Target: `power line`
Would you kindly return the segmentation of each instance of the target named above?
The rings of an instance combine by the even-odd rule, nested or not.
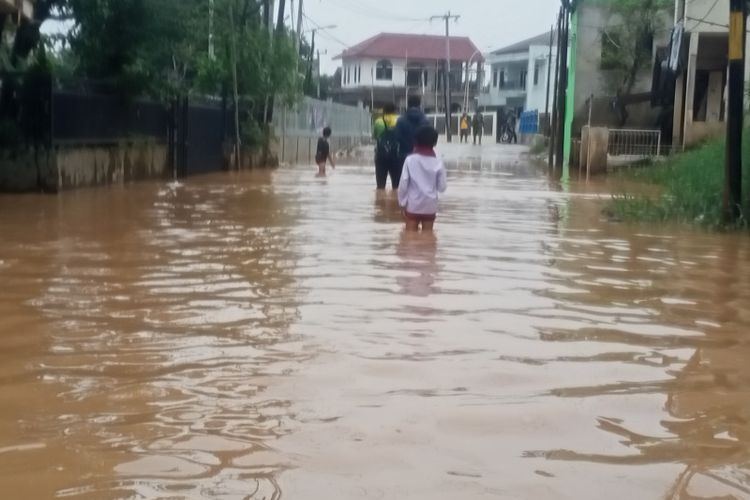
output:
[[[421,18],[397,16],[386,12],[369,5],[364,5],[353,0],[329,0],[343,8],[361,16],[369,18],[375,17],[393,22],[407,22],[424,21],[429,20],[426,18]]]
[[[336,37],[329,32],[325,30],[322,26],[311,18],[303,11],[303,17],[308,21],[316,28],[318,33],[325,34],[328,38],[337,43],[345,47],[349,49],[350,45]]]

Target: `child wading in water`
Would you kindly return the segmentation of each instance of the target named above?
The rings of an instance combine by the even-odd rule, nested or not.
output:
[[[434,149],[438,139],[438,132],[432,126],[421,126],[415,133],[415,150],[405,161],[398,191],[398,199],[406,220],[406,231],[419,231],[421,225],[422,231],[432,231],[438,208],[438,194],[445,192],[447,187],[446,170],[443,161],[437,158]]]
[[[319,176],[326,176],[326,165],[329,160],[333,169],[335,166],[330,150],[329,139],[331,137],[332,131],[330,127],[325,127],[323,130],[323,135],[318,140],[316,156],[316,161],[319,170],[318,173]]]

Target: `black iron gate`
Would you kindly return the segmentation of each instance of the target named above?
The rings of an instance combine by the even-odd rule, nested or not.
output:
[[[226,168],[225,149],[224,145],[227,131],[227,115],[226,108],[221,101],[191,101],[187,98],[182,98],[172,109],[174,128],[172,133],[174,142],[173,149],[176,161],[177,172],[180,177],[220,171]]]

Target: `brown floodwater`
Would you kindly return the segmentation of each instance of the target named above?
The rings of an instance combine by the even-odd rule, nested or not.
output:
[[[343,165],[326,179],[315,178],[313,167],[287,167],[274,172],[210,175],[178,184],[146,183],[44,196],[0,196],[0,498],[7,499],[465,499],[750,499],[750,268],[750,240],[744,236],[612,223],[601,215],[600,188],[561,188],[552,184],[512,147],[448,147],[450,183],[434,237],[403,235],[394,196],[375,196],[371,167]]]

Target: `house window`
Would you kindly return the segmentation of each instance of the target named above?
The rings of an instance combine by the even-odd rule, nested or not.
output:
[[[492,76],[492,85],[495,89],[496,88],[498,87],[498,71],[496,70],[494,70]]]
[[[361,81],[361,65],[358,65],[356,71],[356,83],[358,83],[358,85]]]
[[[519,83],[521,88],[524,89],[526,88],[528,71],[527,70],[523,70],[520,74]]]
[[[619,35],[616,33],[610,33],[602,32],[601,58],[600,69],[605,70],[617,69],[619,61],[618,60],[621,56],[621,43]]]
[[[421,65],[410,65],[407,69],[406,82],[408,87],[421,87],[423,82],[422,81],[425,71]]]
[[[541,70],[539,64],[535,64],[534,70],[534,74],[533,83],[535,86],[539,86],[540,72]]]
[[[505,74],[505,70],[501,70],[499,74],[499,86],[501,89],[505,88],[506,80]]]
[[[393,70],[392,63],[388,60],[382,60],[377,62],[376,69],[376,80],[387,81],[391,81],[393,77]]]

